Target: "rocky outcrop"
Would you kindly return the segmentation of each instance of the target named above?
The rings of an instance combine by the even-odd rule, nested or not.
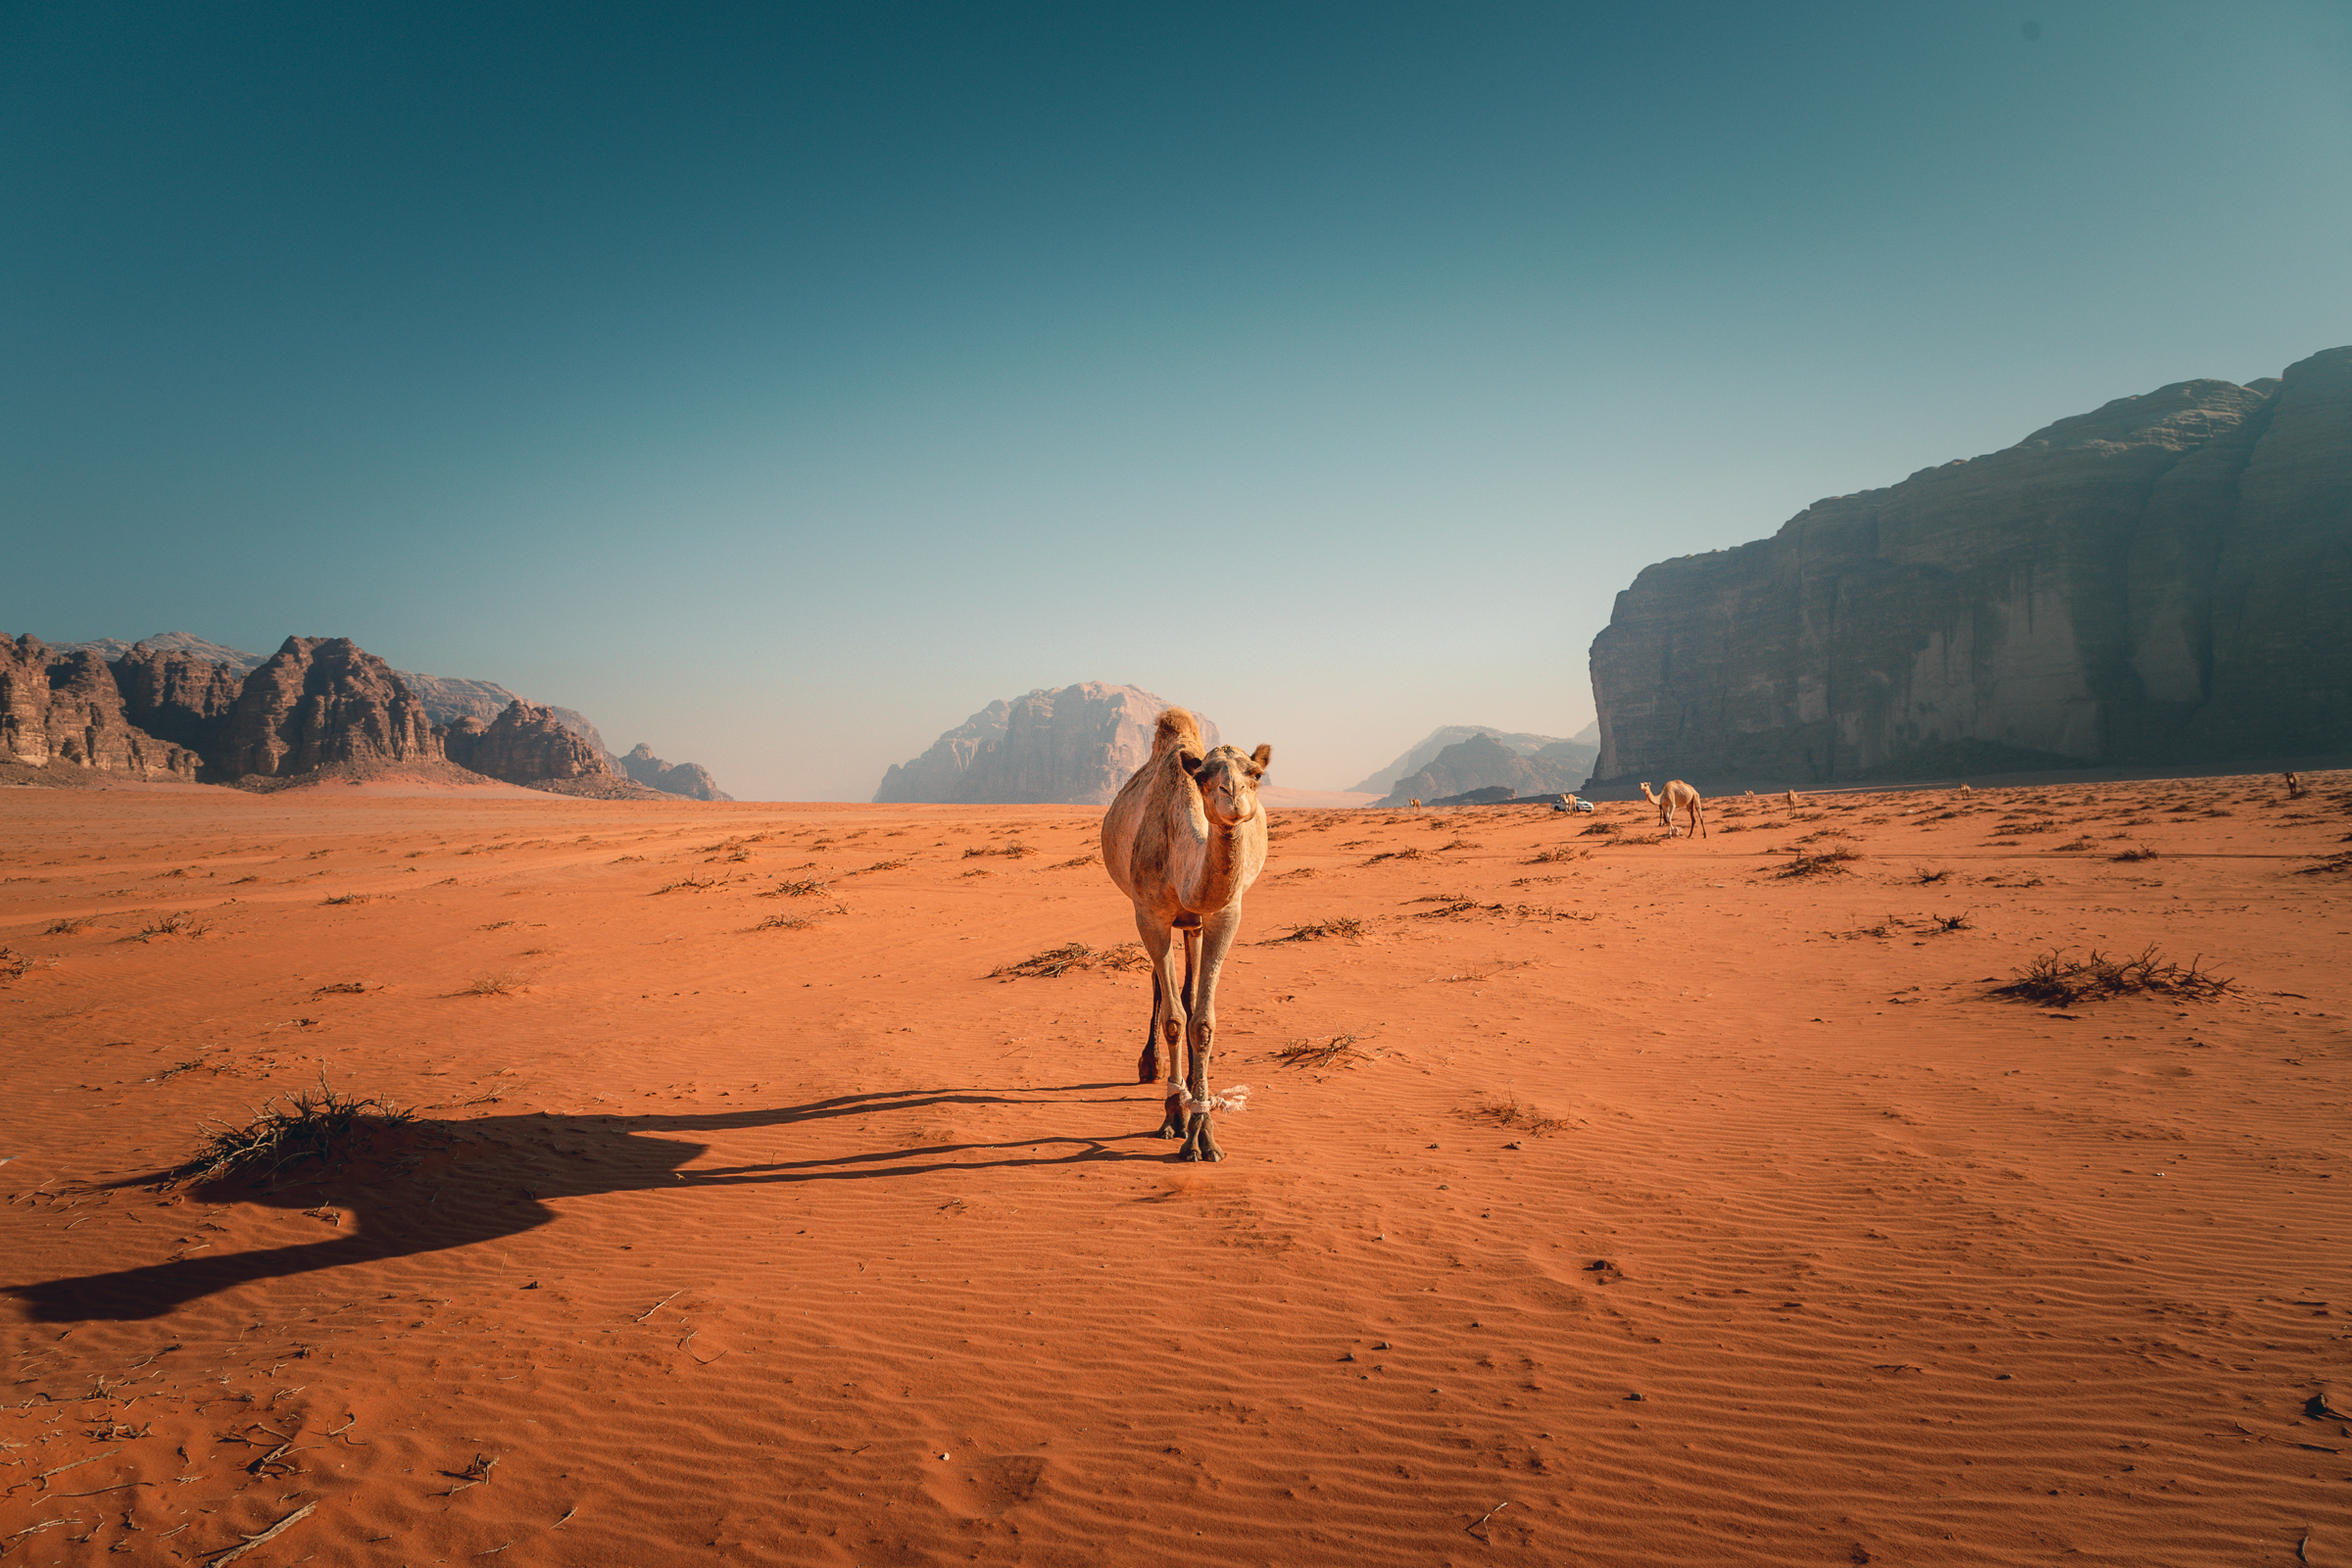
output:
[[[135,647],[167,654],[184,654],[203,662],[225,664],[240,678],[267,662],[267,657],[228,647],[186,632],[163,632],[129,643],[115,638],[103,638],[77,643],[55,645],[59,653],[85,650],[96,652],[110,664],[119,662]]]
[[[449,760],[487,777],[519,785],[536,785],[552,781],[617,778],[602,751],[560,721],[549,709],[516,698],[488,725],[469,715],[437,735]]]
[[[1402,806],[1417,798],[1425,804],[1456,804],[1451,798],[1477,794],[1488,800],[1575,791],[1585,776],[1582,767],[1538,756],[1528,757],[1489,736],[1476,733],[1469,739],[1444,748],[1426,766],[1397,780],[1389,796],[1375,804],[1384,807]]]
[[[1152,727],[1159,711],[1171,705],[1155,695],[1131,686],[1087,682],[1055,690],[1038,689],[1010,702],[996,701],[940,739],[918,759],[890,767],[874,797],[876,803],[916,802],[1106,804],[1129,775],[1150,756]],[[1203,734],[1212,748],[1219,740],[1215,726],[1202,717]]]
[[[367,766],[436,761],[443,755],[422,707],[383,661],[363,651],[349,639],[289,637],[276,654],[247,677],[231,711],[216,767],[229,777],[284,778],[345,763]]]
[[[137,728],[206,757],[219,755],[227,740],[229,717],[243,691],[244,678],[229,665],[185,650],[144,643],[132,646],[112,663],[112,671],[127,717]]]
[[[1353,787],[1354,792],[1384,795],[1394,791],[1405,777],[1427,766],[1447,747],[1482,735],[1522,756],[1532,756],[1546,748],[1575,748],[1590,756],[1597,749],[1574,740],[1526,732],[1505,732],[1490,726],[1441,725],[1387,766],[1370,775]]]
[[[485,728],[494,723],[512,703],[521,700],[515,693],[495,682],[464,678],[434,676],[408,671],[395,672],[417,697],[434,726],[453,726],[466,717],[477,718]],[[595,727],[584,715],[568,708],[535,704],[582,738],[611,762],[618,763]]]
[[[654,755],[649,746],[641,743],[618,760],[621,770],[635,782],[667,794],[703,801],[727,802],[734,799],[719,790],[710,774],[699,764],[689,762],[669,763]]]
[[[2352,747],[2352,347],[2314,355],[2272,381],[2184,381],[2046,426],[2005,451],[1922,471],[1892,487],[1821,501],[1763,541],[1648,567],[1622,593],[1590,657],[1602,736],[1595,785],[1678,775],[1710,788],[2120,763],[2181,764],[2337,754]]]
[[[194,780],[200,764],[195,753],[146,732],[129,721],[110,668],[98,654],[84,649],[60,655],[27,633],[15,639],[0,635],[0,760],[39,766],[62,765],[140,779]]]

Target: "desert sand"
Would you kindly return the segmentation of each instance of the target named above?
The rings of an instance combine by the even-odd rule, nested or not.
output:
[[[922,1563],[2274,1564],[2352,1562],[2352,1421],[2345,1328],[2352,1298],[2352,908],[2345,774],[2291,802],[2276,777],[1711,803],[1707,839],[1660,838],[1648,808],[1283,812],[1223,988],[1215,1086],[1251,1085],[1219,1165],[1171,1163],[1155,1091],[1133,1084],[1149,994],[1116,951],[1134,935],[1082,808],[653,804],[342,792],[5,791],[0,806],[1,1028],[0,1331],[0,1561],[202,1563],[289,1519],[240,1564]],[[321,1080],[417,1110],[345,1170],[158,1190],[202,1131]],[[2235,983],[2214,1001],[2133,996],[2047,1008],[1991,994],[2039,953],[2148,948]],[[1048,978],[995,972],[1075,942],[1096,960]],[[1857,853],[1790,877],[1800,854]]]

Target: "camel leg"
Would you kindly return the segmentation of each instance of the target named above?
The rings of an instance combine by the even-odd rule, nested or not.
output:
[[[1189,1086],[1195,1102],[1205,1102],[1209,1095],[1209,1077],[1215,1026],[1215,992],[1220,972],[1241,924],[1238,902],[1204,917],[1200,937],[1201,962],[1191,999],[1188,1033],[1189,1054]],[[1226,1157],[1214,1139],[1212,1111],[1194,1111],[1188,1123],[1181,1159],[1216,1161]]]
[[[1152,1035],[1138,1069],[1163,1067],[1168,1088],[1162,1123],[1154,1136],[1172,1139],[1185,1136],[1182,1101],[1175,1091],[1181,1076],[1186,1020],[1185,993],[1177,987],[1174,971],[1172,930],[1148,919],[1139,908],[1137,919],[1138,932],[1153,972]],[[1154,1070],[1138,1081],[1148,1082],[1158,1073]]]

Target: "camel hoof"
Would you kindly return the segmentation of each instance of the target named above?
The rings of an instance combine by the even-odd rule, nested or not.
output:
[[[1181,1138],[1185,1136],[1183,1131],[1177,1124],[1164,1124],[1153,1132],[1152,1136],[1165,1140],[1172,1140]]]

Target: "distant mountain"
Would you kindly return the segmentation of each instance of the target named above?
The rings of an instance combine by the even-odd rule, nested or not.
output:
[[[1597,754],[1597,723],[1571,739],[1524,732],[1504,732],[1488,727],[1452,725],[1441,726],[1387,766],[1352,787],[1355,792],[1387,795],[1396,790],[1399,780],[1429,765],[1446,748],[1482,735],[1521,756],[1533,756],[1541,752],[1566,768],[1588,767]]]
[[[1135,769],[1149,758],[1155,717],[1169,705],[1163,698],[1131,686],[1086,682],[1055,690],[1038,689],[1012,701],[996,701],[942,736],[921,757],[890,767],[873,799],[877,803],[918,802],[1106,804]],[[1216,726],[1198,714],[1209,745],[1218,744]]]
[[[1469,739],[1442,749],[1425,766],[1397,780],[1389,796],[1375,804],[1384,807],[1400,807],[1417,798],[1426,805],[1478,792],[1504,791],[1495,798],[1560,794],[1578,790],[1586,777],[1585,764],[1565,760],[1561,754],[1590,756],[1588,750],[1566,741],[1554,741],[1527,756],[1488,735],[1474,733]]]
[[[728,800],[701,766],[653,761],[655,777],[638,781],[582,714],[527,702],[496,683],[397,671],[344,638],[291,638],[267,660],[185,633],[164,633],[132,645],[114,638],[53,648],[30,636],[0,639],[0,762],[158,778],[262,785],[325,775],[366,776],[390,769],[461,783],[492,778],[564,795],[655,799],[658,792],[697,799]]]
[[[734,798],[721,792],[708,770],[692,762],[669,763],[655,756],[648,745],[641,743],[619,759],[619,766],[628,777],[643,785],[678,796],[707,801],[729,802]]]

